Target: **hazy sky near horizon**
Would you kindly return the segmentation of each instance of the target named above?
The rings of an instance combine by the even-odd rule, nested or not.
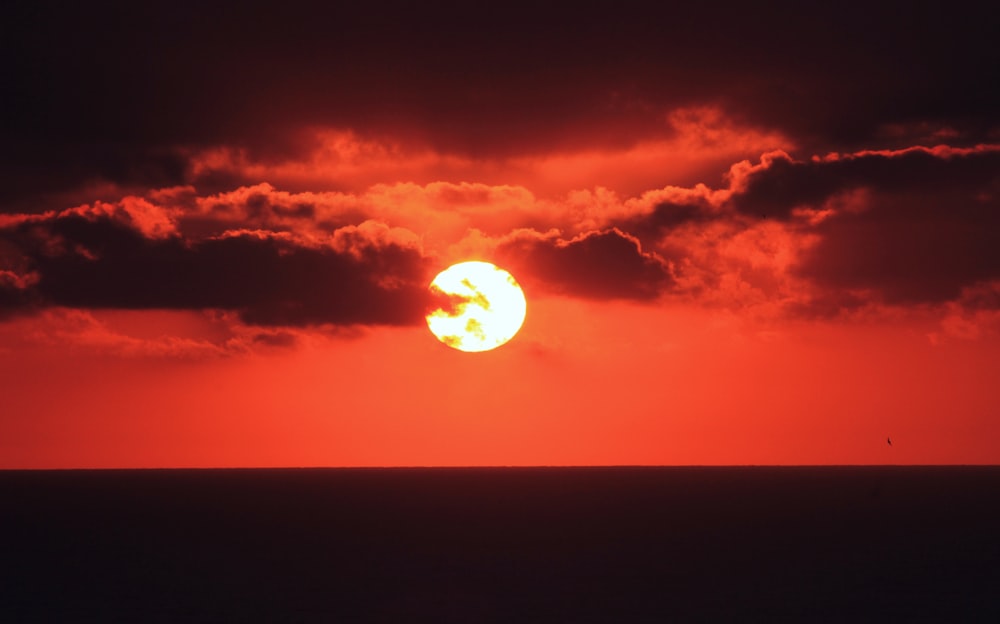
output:
[[[0,63],[3,88],[0,164],[0,468],[70,467],[679,464],[997,463],[1000,408],[1000,88],[991,76],[1000,64],[989,17],[962,2],[941,9],[899,2],[830,5],[710,3],[635,9],[621,2],[548,5],[378,2],[360,6],[290,0],[279,3],[214,4],[97,2],[71,7],[20,1],[5,11]],[[496,351],[464,354],[441,345],[426,329],[427,283],[451,262],[488,259],[510,271],[525,289],[529,314],[520,334]]]

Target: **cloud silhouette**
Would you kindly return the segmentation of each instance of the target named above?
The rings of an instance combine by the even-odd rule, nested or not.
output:
[[[26,266],[38,277],[23,289],[0,283],[4,307],[9,310],[24,305],[135,309],[220,309],[236,311],[244,322],[258,325],[363,324],[406,325],[421,322],[425,303],[426,260],[416,248],[370,235],[372,228],[353,228],[335,233],[331,240],[311,243],[287,234],[259,231],[235,231],[207,239],[190,240],[174,233],[152,238],[116,215],[70,212],[25,220],[0,230],[6,249],[5,260]]]
[[[674,261],[681,289],[712,302],[727,288],[745,301],[747,296],[783,301],[782,309],[797,315],[828,315],[873,304],[937,304],[958,299],[966,289],[1000,278],[1000,145],[983,145],[967,148],[940,146],[845,153],[799,160],[782,151],[764,154],[758,164],[736,163],[727,176],[728,186],[717,190],[672,188],[650,194],[652,206],[618,222],[619,228],[640,238],[645,246]]]
[[[817,207],[833,195],[860,188],[877,190],[882,193],[940,194],[952,191],[960,196],[970,189],[978,189],[995,182],[1000,165],[1000,146],[982,145],[973,148],[934,147],[914,147],[898,150],[864,151],[798,160],[783,152],[766,154],[759,165],[734,167],[730,174],[730,182],[734,192],[730,205],[738,212],[752,216],[786,218],[798,207]]]
[[[795,221],[803,236],[815,237],[815,243],[807,247],[792,270],[832,296],[840,296],[852,306],[860,295],[893,304],[934,303],[957,299],[963,289],[983,281],[1000,277],[1000,176],[1000,146],[983,145],[972,148],[920,147],[901,150],[869,151],[797,161],[785,154],[773,155],[732,182],[737,191],[729,200],[733,211],[755,217],[769,217]],[[807,224],[795,216],[796,209],[814,211]]]
[[[617,229],[584,233],[567,241],[554,233],[542,234],[530,231],[515,232],[498,246],[496,252],[505,266],[510,266],[529,288],[535,284],[546,290],[587,298],[649,300],[655,299],[671,286],[674,282],[667,262],[655,254],[643,251],[637,239]]]

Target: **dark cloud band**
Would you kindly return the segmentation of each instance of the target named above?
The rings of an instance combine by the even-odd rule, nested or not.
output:
[[[357,239],[349,250],[320,245],[308,246],[289,237],[270,233],[246,232],[194,241],[175,235],[151,238],[112,216],[65,215],[31,220],[0,230],[0,237],[6,244],[7,262],[22,265],[38,277],[28,285],[0,284],[0,306],[9,309],[52,306],[135,309],[223,309],[236,311],[245,322],[262,325],[359,324],[407,325],[421,322],[424,310],[426,261],[417,250],[393,243],[369,244]]]

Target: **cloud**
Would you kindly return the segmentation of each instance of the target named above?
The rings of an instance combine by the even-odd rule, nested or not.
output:
[[[627,208],[609,223],[639,238],[645,247],[671,259],[677,281],[673,292],[690,294],[703,304],[764,306],[793,315],[833,315],[873,305],[938,304],[958,298],[965,289],[1000,276],[1000,248],[996,234],[1000,229],[1000,146],[984,145],[967,148],[943,146],[826,154],[801,161],[783,152],[765,153],[756,165],[746,161],[731,166],[726,187],[714,189],[701,185],[689,189],[668,187],[624,203]]]
[[[318,344],[335,337],[343,338],[343,331],[330,325],[317,332],[317,328],[265,327],[241,323],[235,312],[178,310],[92,310],[58,307],[48,307],[30,315],[19,315],[0,325],[0,345],[28,350],[49,350],[62,356],[75,351],[125,357],[201,360],[245,355],[255,352],[272,352],[292,348],[304,343]]]
[[[778,151],[765,154],[757,166],[746,162],[736,165],[730,170],[731,205],[736,211],[753,216],[787,218],[795,208],[804,206],[815,207],[833,195],[860,188],[876,189],[884,193],[935,193],[981,187],[995,180],[1000,163],[1000,146],[982,145],[971,148],[935,147],[914,147],[898,150],[868,150],[845,154],[834,153],[805,160],[796,160],[786,153]]]
[[[605,187],[632,194],[669,181],[674,184],[695,183],[737,159],[775,149],[791,149],[794,145],[780,133],[738,124],[717,106],[671,108],[653,116],[645,134],[619,144],[588,146],[578,150],[556,147],[547,150],[525,149],[525,153],[473,155],[433,148],[427,144],[408,144],[388,139],[379,140],[345,128],[316,127],[308,130],[314,139],[299,152],[280,159],[234,147],[213,147],[193,152],[190,158],[190,182],[206,191],[224,190],[265,180],[284,189],[361,192],[375,185],[417,184],[429,187],[443,180],[474,180],[496,189],[502,186],[530,188],[534,194],[551,197],[582,188]]]
[[[44,347],[57,348],[63,353],[72,349],[128,357],[184,359],[193,360],[222,357],[239,353],[247,353],[250,349],[235,338],[218,342],[202,338],[162,333],[155,336],[138,337],[117,331],[97,318],[89,311],[76,309],[52,308],[43,311],[33,318],[16,321],[10,326],[0,328],[0,335],[7,344],[17,344],[23,347]]]
[[[962,295],[956,301],[945,304],[945,316],[941,321],[941,331],[929,333],[929,337],[932,343],[937,344],[946,338],[955,338],[965,340],[975,340],[986,336],[1000,334],[1000,280],[991,280],[963,289]]]
[[[844,294],[846,301],[864,295],[890,304],[937,303],[958,298],[963,288],[1000,275],[1000,248],[996,233],[1000,228],[1000,179],[1000,146],[983,146],[972,148],[918,147],[901,150],[865,151],[843,155],[837,153],[800,162],[782,153],[765,156],[759,166],[734,168],[730,205],[735,212],[755,217],[770,217],[797,222],[802,234],[814,237],[816,242],[803,251],[792,271],[825,291]]]
[[[875,297],[892,304],[937,303],[956,299],[966,287],[1000,276],[1000,251],[997,234],[1000,229],[1000,213],[997,202],[955,197],[946,193],[929,194],[876,194],[872,195],[867,210],[861,213],[840,212],[816,225],[817,243],[803,254],[794,271],[821,287],[843,292],[869,292]]]
[[[0,321],[12,314],[16,310],[23,308],[26,304],[24,289],[18,287],[17,283],[19,276],[9,271],[0,271]]]
[[[0,307],[5,315],[55,306],[87,308],[229,310],[243,322],[264,326],[420,324],[429,276],[449,262],[474,258],[497,259],[533,292],[585,298],[653,301],[672,298],[703,306],[719,306],[771,316],[833,316],[881,306],[939,305],[953,302],[978,285],[1000,278],[997,244],[1000,146],[926,147],[834,153],[803,159],[778,151],[732,165],[720,185],[667,186],[627,198],[605,188],[573,191],[560,198],[539,198],[522,186],[463,182],[379,184],[362,191],[286,191],[265,182],[207,195],[187,185],[41,214],[0,215]],[[963,305],[985,307],[982,296]]]
[[[650,300],[655,299],[674,283],[668,262],[654,253],[644,252],[637,239],[616,229],[584,233],[567,241],[554,232],[542,234],[532,231],[515,232],[496,247],[497,258],[512,268],[529,289],[536,284],[547,290],[582,298]]]
[[[244,322],[259,325],[408,325],[423,320],[427,262],[418,248],[384,225],[369,223],[337,230],[325,240],[310,240],[290,234],[256,230],[233,230],[217,236],[192,240],[173,233],[150,236],[124,212],[110,213],[90,209],[23,219],[0,229],[5,246],[5,263],[25,265],[37,276],[28,287],[12,288],[7,278],[3,283],[4,303],[9,310],[29,299],[36,306],[137,309],[219,309],[236,311]]]

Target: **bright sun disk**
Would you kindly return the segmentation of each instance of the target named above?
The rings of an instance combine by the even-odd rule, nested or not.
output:
[[[438,307],[426,316],[429,329],[444,344],[462,351],[475,352],[491,350],[508,342],[521,329],[526,313],[526,300],[522,289],[510,273],[488,262],[476,261],[467,261],[450,266],[435,277],[429,288],[434,296],[447,298],[449,302],[448,308]]]

